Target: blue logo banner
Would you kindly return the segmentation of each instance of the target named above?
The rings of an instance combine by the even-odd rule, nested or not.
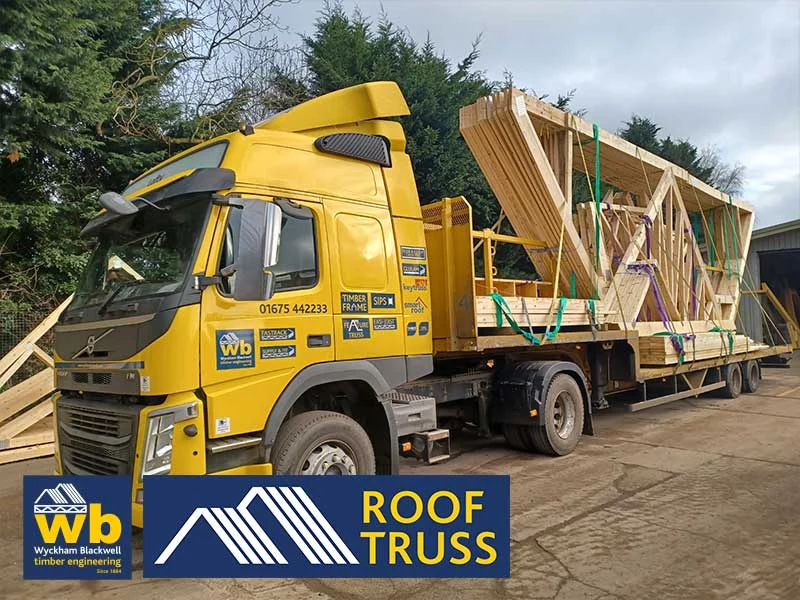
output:
[[[25,476],[23,482],[23,579],[131,579],[131,477],[93,476],[70,477],[50,476]]]
[[[510,500],[508,476],[436,476],[271,477],[227,476],[223,486],[216,477],[192,476],[146,477],[145,483],[144,577],[283,577],[318,578],[337,577],[491,578],[508,577],[510,568]]]

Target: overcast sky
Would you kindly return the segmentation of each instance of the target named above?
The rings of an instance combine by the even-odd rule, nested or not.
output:
[[[800,217],[800,1],[675,1],[651,2],[631,0],[614,1],[431,0],[343,1],[348,12],[358,5],[363,13],[377,21],[382,5],[392,22],[408,31],[417,42],[429,35],[441,52],[455,63],[469,52],[472,39],[481,34],[479,68],[492,79],[502,79],[504,69],[513,73],[516,85],[555,95],[576,88],[573,107],[587,109],[586,118],[613,132],[634,112],[658,122],[664,135],[690,139],[696,146],[717,145],[726,163],[742,162],[747,168],[743,197],[757,207],[757,228]],[[299,4],[279,7],[277,14],[290,35],[311,32],[322,2],[301,0]]]

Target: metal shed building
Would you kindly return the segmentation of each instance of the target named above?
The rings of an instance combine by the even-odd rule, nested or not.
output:
[[[742,290],[760,289],[762,283],[766,283],[779,299],[790,302],[800,289],[800,219],[756,230],[752,234],[744,280],[742,282]],[[760,296],[743,294],[737,317],[737,328],[757,341],[772,342],[769,332],[763,322],[763,311],[759,306]]]

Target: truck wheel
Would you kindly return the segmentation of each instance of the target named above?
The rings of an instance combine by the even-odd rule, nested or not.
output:
[[[287,474],[298,475],[372,475],[376,472],[375,457],[371,441],[362,427],[354,420],[344,414],[328,411],[309,411],[292,417],[281,426],[271,453],[271,458],[274,473],[280,475]]]
[[[578,384],[571,376],[564,374],[558,374],[552,379],[545,398],[543,420],[545,425],[530,429],[531,441],[538,452],[555,456],[561,456],[571,453],[577,445],[583,429],[584,417],[584,407],[582,395]]]
[[[759,386],[760,378],[760,371],[758,363],[756,360],[749,360],[744,363],[743,391],[746,393],[755,393]]]
[[[734,363],[726,366],[724,369],[723,373],[725,385],[721,390],[723,397],[731,399],[736,398],[741,394],[742,388],[742,373],[740,363]]]
[[[509,446],[516,450],[530,452],[535,452],[535,448],[529,434],[530,426],[510,424],[503,424],[503,434]]]

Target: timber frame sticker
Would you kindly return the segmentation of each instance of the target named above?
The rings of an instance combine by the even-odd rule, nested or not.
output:
[[[131,478],[122,476],[90,476],[70,477],[25,475],[23,482],[23,579],[131,579]]]

